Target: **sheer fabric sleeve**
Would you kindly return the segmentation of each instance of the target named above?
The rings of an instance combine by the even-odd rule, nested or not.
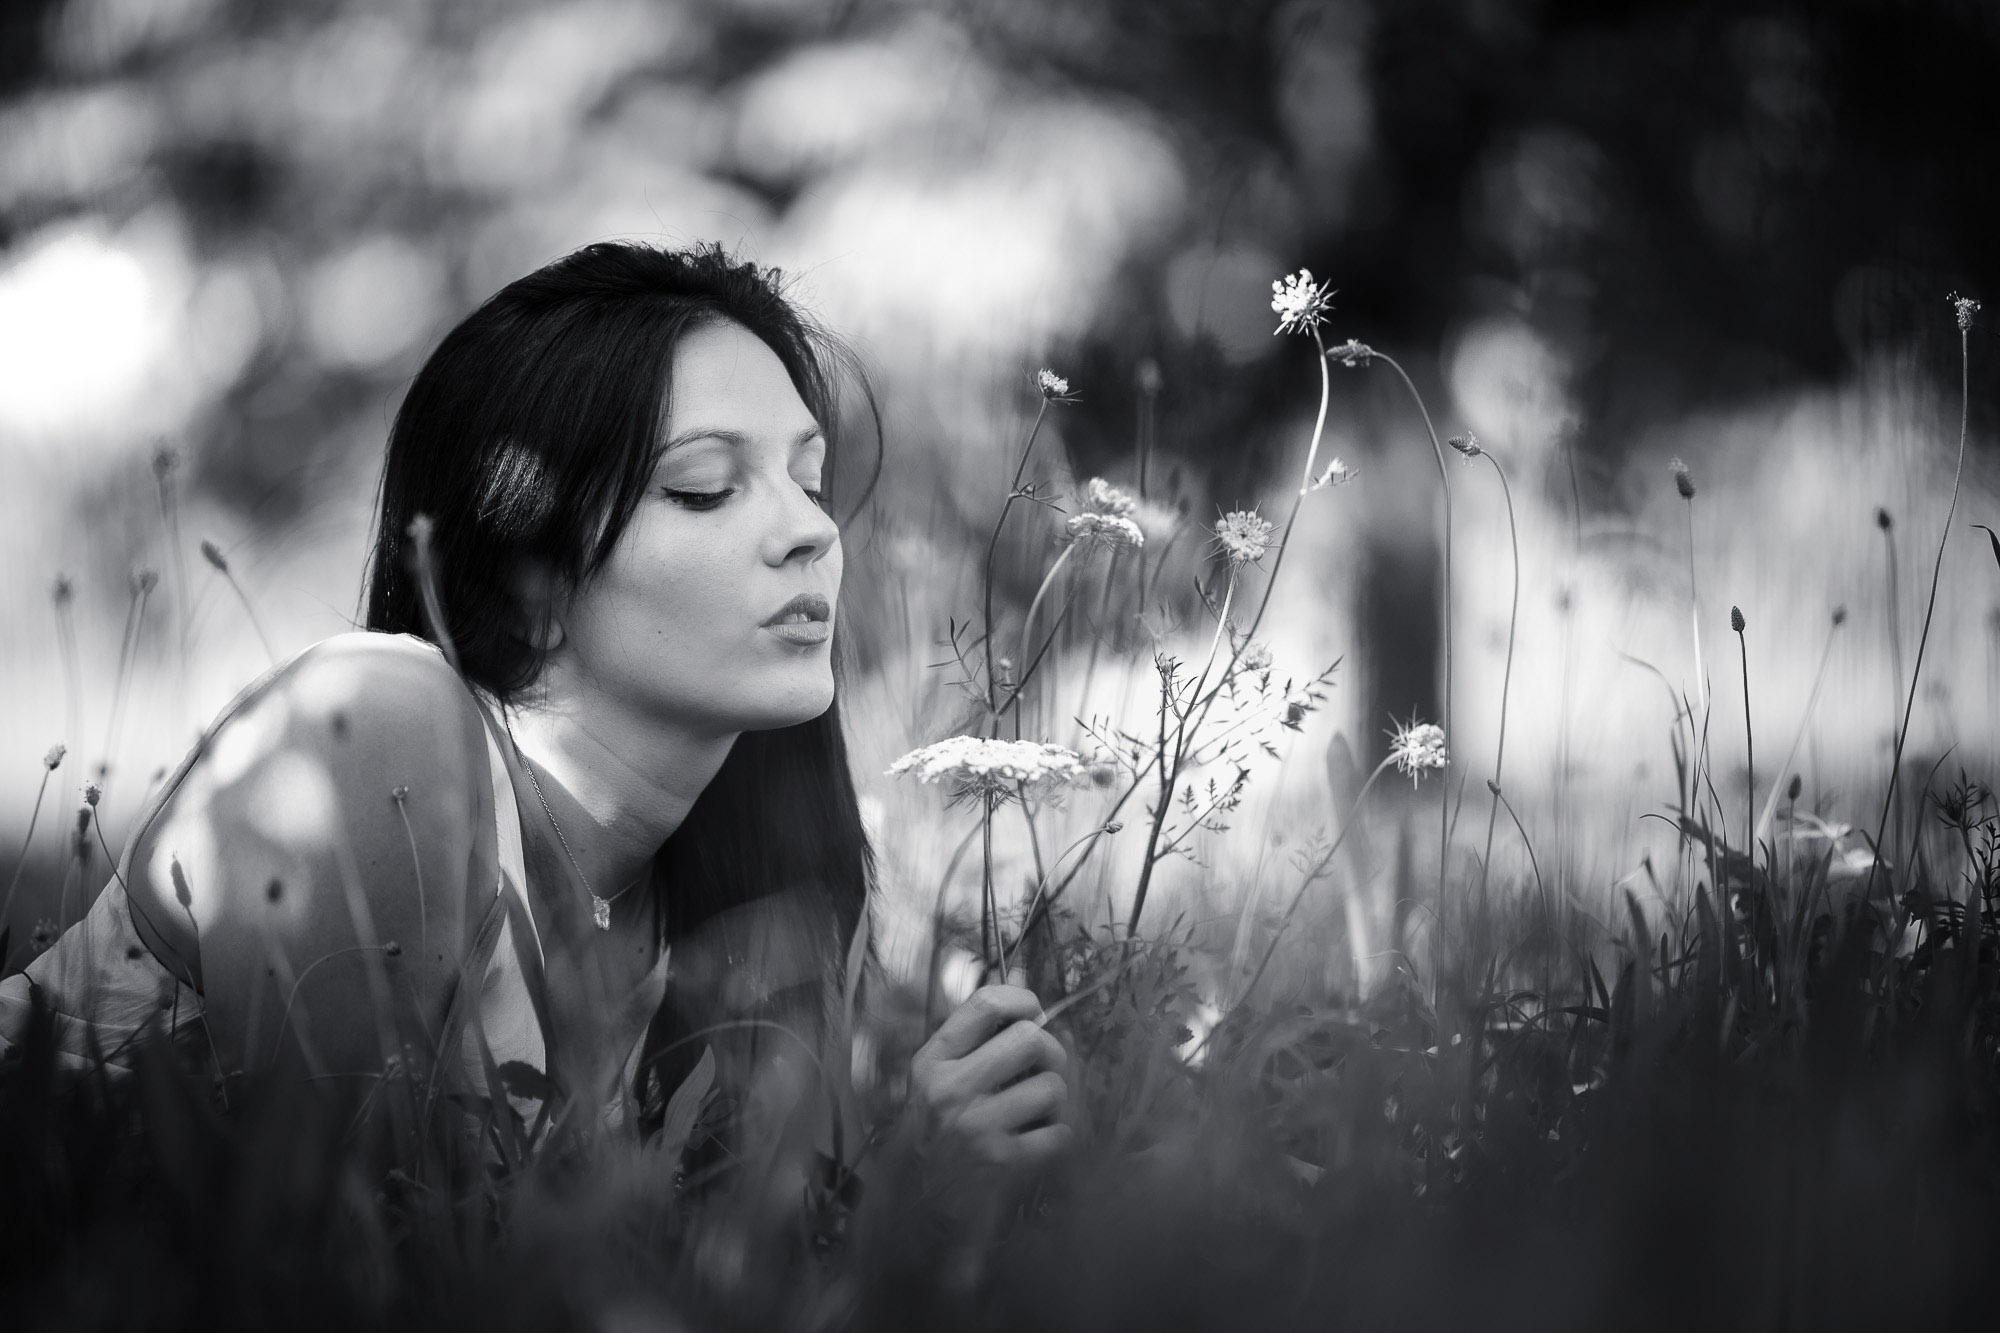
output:
[[[225,1075],[298,1060],[316,1078],[378,1073],[394,1061],[435,1057],[435,1039],[477,924],[468,895],[494,882],[493,813],[482,724],[471,694],[433,647],[409,636],[354,632],[325,640],[277,668],[232,704],[178,769],[131,841],[124,857],[129,912],[135,933],[165,968],[199,994],[213,1056]]]

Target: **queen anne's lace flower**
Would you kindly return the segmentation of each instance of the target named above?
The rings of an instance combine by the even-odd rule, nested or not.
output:
[[[1274,659],[1269,646],[1262,641],[1251,640],[1245,646],[1238,660],[1243,669],[1253,672],[1261,672],[1271,667]]]
[[[961,735],[915,749],[895,762],[886,772],[892,777],[912,774],[925,783],[950,783],[955,798],[971,795],[1013,796],[1021,786],[1044,789],[1068,786],[1086,772],[1080,755],[1064,747],[1029,741],[1014,741]]]
[[[1080,499],[1081,509],[1066,521],[1067,540],[1088,545],[1104,545],[1114,549],[1134,549],[1144,546],[1146,534],[1132,516],[1137,512],[1137,503],[1131,496],[1100,478],[1090,478]]]
[[[1136,522],[1129,518],[1086,510],[1068,518],[1065,524],[1068,540],[1086,545],[1103,545],[1113,549],[1135,549],[1144,546],[1145,534]]]
[[[1128,494],[1099,477],[1093,477],[1087,483],[1082,500],[1085,509],[1101,514],[1119,517],[1131,517],[1137,509],[1137,501]]]
[[[1408,726],[1397,726],[1391,733],[1390,756],[1400,771],[1412,778],[1413,786],[1417,785],[1423,771],[1429,769],[1443,769],[1448,763],[1445,733],[1437,724],[1411,722]]]
[[[1226,512],[1212,528],[1223,552],[1233,565],[1256,563],[1271,545],[1274,525],[1253,510]]]
[[[1280,317],[1276,334],[1310,332],[1321,324],[1330,308],[1333,289],[1314,281],[1309,270],[1303,268],[1296,273],[1272,282],[1273,295],[1270,308]]]
[[[1036,378],[1037,388],[1044,398],[1053,401],[1069,401],[1072,397],[1069,382],[1046,367],[1038,371]]]

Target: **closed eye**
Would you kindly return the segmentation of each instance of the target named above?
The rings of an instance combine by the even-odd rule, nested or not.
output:
[[[684,507],[700,511],[714,508],[730,495],[734,493],[732,489],[710,492],[679,490],[672,488],[662,488],[662,492],[670,499]]]

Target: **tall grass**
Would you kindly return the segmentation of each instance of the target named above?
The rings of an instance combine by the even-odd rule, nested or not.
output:
[[[650,1136],[607,1129],[588,1097],[547,1099],[539,1124],[522,1123],[507,1099],[525,1075],[485,1060],[485,1087],[452,1087],[440,1066],[385,1057],[364,1113],[340,1121],[312,1083],[223,1072],[196,1039],[142,1042],[130,1077],[61,1075],[52,1016],[37,1011],[0,1082],[0,1294],[21,1329],[127,1322],[329,1326],[730,1328],[1949,1327],[1991,1320],[1987,1267],[2000,1227],[2000,809],[1980,779],[1917,788],[1907,856],[1882,847],[1895,772],[1871,843],[1792,774],[1845,613],[1835,612],[1796,734],[1760,807],[1745,620],[1735,614],[1746,709],[1744,801],[1724,806],[1709,753],[1699,611],[1694,695],[1670,684],[1675,787],[1667,807],[1681,868],[1605,902],[1544,882],[1534,828],[1506,797],[1504,736],[1493,757],[1487,842],[1474,882],[1443,839],[1435,885],[1405,850],[1379,869],[1352,852],[1371,823],[1413,843],[1410,812],[1374,794],[1392,763],[1416,779],[1473,762],[1413,720],[1336,819],[1293,840],[1295,879],[1280,909],[1229,897],[1204,860],[1336,675],[1286,678],[1255,634],[1297,524],[1337,512],[1336,474],[1316,476],[1330,363],[1390,359],[1357,342],[1326,346],[1324,289],[1292,287],[1323,385],[1300,490],[1282,527],[1240,510],[1218,524],[1193,586],[1206,617],[1150,644],[1152,697],[1138,714],[1078,716],[1087,750],[1044,744],[1029,769],[986,769],[1009,711],[1016,740],[1071,710],[1038,670],[1059,654],[1063,615],[1037,631],[1041,601],[1075,547],[1056,553],[1017,625],[991,574],[1016,499],[1063,515],[1067,497],[1027,473],[1035,441],[1069,387],[1050,375],[984,551],[980,622],[948,627],[972,720],[928,770],[978,806],[969,830],[910,787],[901,809],[946,831],[928,965],[913,982],[868,966],[870,935],[856,939],[829,1033],[733,1116],[711,1056],[665,1097]],[[1077,1150],[1044,1176],[954,1193],[900,1121],[903,1069],[934,1023],[947,961],[959,947],[1035,986],[1072,1055]],[[1336,986],[1304,911],[1380,872],[1399,902],[1385,983],[1365,992]],[[1112,558],[1103,603],[1121,616],[1145,605],[1143,562]],[[288,1024],[310,1024],[310,959],[280,959]],[[1526,882],[1493,867],[1492,830],[1503,808],[1530,859]],[[1133,469],[1144,478],[1159,384],[1151,379]],[[1200,920],[1192,882],[1229,908],[1221,931]],[[1114,486],[1079,495],[1075,511],[1115,517]],[[387,954],[350,893],[371,969]],[[1007,670],[991,644],[1007,630],[1024,647]],[[428,527],[412,532],[427,595]],[[1067,892],[1079,882],[1107,892],[1102,909]]]

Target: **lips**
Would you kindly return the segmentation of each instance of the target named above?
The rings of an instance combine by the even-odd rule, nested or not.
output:
[[[824,622],[830,619],[831,605],[823,595],[816,593],[806,593],[794,597],[763,623],[767,626],[816,622]]]

